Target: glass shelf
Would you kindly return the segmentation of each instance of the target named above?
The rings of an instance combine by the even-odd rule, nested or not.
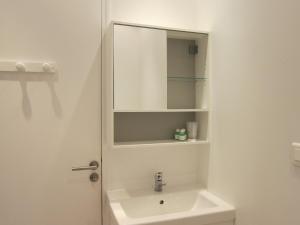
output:
[[[169,76],[167,77],[169,81],[170,80],[188,81],[203,80],[207,80],[208,78],[204,76],[189,76],[191,77],[185,76]]]

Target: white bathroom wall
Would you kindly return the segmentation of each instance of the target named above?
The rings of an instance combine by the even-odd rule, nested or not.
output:
[[[213,91],[213,148],[211,152],[209,184],[209,189],[237,207],[237,225],[299,225],[300,217],[298,211],[300,183],[300,169],[293,167],[290,163],[291,141],[300,141],[300,133],[299,124],[300,106],[298,102],[300,98],[300,90],[297,86],[300,82],[299,72],[299,47],[298,42],[300,34],[299,25],[299,16],[300,2],[293,0],[282,1],[278,0],[254,1],[227,0],[175,1],[168,0],[162,1],[132,1],[112,0],[111,13],[113,19],[139,23],[147,23],[162,26],[168,26],[212,31],[211,36],[210,67],[212,77],[211,82]],[[147,152],[145,156],[153,156],[147,163],[156,162],[155,155],[157,153],[158,164],[171,161],[173,151]],[[195,168],[205,162],[204,157],[199,155],[199,161],[186,160],[189,164],[183,162],[183,168]],[[121,175],[127,182],[133,177],[148,179],[141,168],[137,173],[132,168],[130,176]],[[138,156],[131,151],[128,158],[131,162],[142,158],[143,153],[139,151]],[[183,172],[175,162],[168,167],[177,173]],[[189,152],[181,152],[176,154],[193,157]],[[124,151],[123,156],[118,159],[123,162],[127,155]]]
[[[297,86],[300,82],[299,71],[299,47],[298,42],[300,34],[299,25],[299,16],[300,2],[292,0],[283,1],[277,0],[255,1],[237,0],[203,0],[193,2],[179,1],[124,1],[112,0],[113,6],[112,14],[114,19],[168,26],[212,31],[211,36],[210,68],[212,77],[213,123],[213,146],[210,164],[209,189],[237,207],[237,225],[299,225],[300,218],[298,211],[300,183],[300,169],[293,167],[290,163],[291,142],[300,140],[300,133],[299,124],[300,106],[298,102],[300,98],[300,90]],[[198,164],[202,164],[205,157],[200,157]],[[162,157],[170,152],[162,153]]]
[[[223,0],[221,1],[209,1],[205,4],[199,4],[199,27],[202,23],[211,27],[211,63],[213,98],[213,143],[209,181],[209,189],[237,207],[237,225],[300,225],[299,207],[300,201],[300,168],[293,167],[290,162],[291,142],[300,140],[300,100],[300,69],[299,65],[300,53],[299,39],[300,35],[300,2],[292,0],[283,1],[279,0],[251,0]],[[211,14],[200,14],[206,11],[205,6]]]
[[[77,200],[87,200],[82,196],[87,196],[91,186],[86,173],[72,174],[71,166],[82,165],[95,158],[88,159],[82,156],[97,154],[100,159],[100,84],[101,0],[91,0],[87,1],[79,0],[29,0],[25,1],[11,0],[2,0],[0,6],[0,60],[11,60],[40,61],[47,60],[56,61],[58,65],[58,74],[53,79],[51,75],[33,75],[0,73],[0,176],[1,180],[0,191],[0,224],[20,225],[53,224],[83,224],[82,218],[76,221],[81,213],[85,213],[84,218],[89,217],[89,224],[97,224],[93,220],[100,213],[93,210],[84,211],[93,207],[97,211],[99,203],[93,205],[93,201],[89,202],[81,212],[78,207]],[[73,197],[74,191],[66,187],[87,187],[76,192],[79,199]],[[97,190],[93,191],[97,197]]]
[[[105,189],[126,188],[132,189],[141,188],[152,188],[154,182],[153,177],[154,173],[158,171],[163,171],[165,181],[171,186],[176,185],[193,184],[201,182],[205,185],[207,176],[207,160],[203,160],[203,163],[199,163],[199,159],[207,159],[208,152],[206,147],[199,148],[194,146],[186,147],[174,147],[152,148],[125,150],[114,150],[104,149],[104,163],[105,165],[104,172],[106,176],[105,181]],[[110,0],[106,1],[108,10],[107,22],[106,27],[112,20],[117,21],[146,24],[160,26],[175,27],[183,29],[195,29],[196,23],[196,12],[197,0],[191,0],[186,1],[176,0],[167,0],[163,1],[157,0],[152,1],[130,0],[125,1],[121,0]]]
[[[194,146],[182,147],[170,147],[137,149],[115,150],[107,147],[104,142],[103,154],[104,192],[109,189],[123,188],[132,189],[153,188],[154,179],[153,176],[156,171],[163,171],[164,175],[164,179],[168,186],[192,184],[201,183],[205,185],[207,182],[207,169],[208,147],[199,148]],[[112,20],[117,21],[137,23],[186,29],[195,29],[196,21],[196,12],[197,0],[191,0],[186,1],[178,0],[142,0],[107,0],[105,6],[108,10],[106,15],[104,27],[107,27]],[[107,210],[104,214],[104,223],[108,223],[109,215]]]
[[[205,169],[200,170],[199,167],[207,168],[206,160],[199,164],[199,158],[203,158],[207,159],[208,152],[206,147],[199,149],[193,145],[186,148],[182,147],[148,148],[143,149],[123,150],[105,151],[108,149],[104,149],[104,163],[105,165],[104,172],[106,176],[105,181],[105,189],[124,188],[152,188],[153,184],[153,174],[158,171],[163,171],[165,180],[170,186],[177,185],[183,185],[189,183],[206,183],[207,173]],[[196,1],[192,0],[186,1],[173,0],[163,1],[142,1],[132,0],[126,1],[116,0],[106,1],[108,9],[107,26],[111,20],[119,21],[171,27],[186,29],[191,29],[195,28],[195,13]]]
[[[188,29],[194,29],[197,24],[196,16],[197,14],[197,0],[150,0],[152,1],[146,0],[107,0],[110,1],[110,19],[118,21],[123,21],[135,23],[150,24],[160,26],[176,27]]]

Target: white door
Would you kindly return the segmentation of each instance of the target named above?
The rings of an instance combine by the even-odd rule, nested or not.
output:
[[[167,38],[166,31],[162,30],[122,25],[114,25],[114,109],[119,110],[158,110],[167,108]]]
[[[101,178],[94,182],[90,182],[90,175],[94,172],[101,176],[101,41],[101,0],[76,1],[47,0],[43,1],[33,0],[22,1],[18,0],[1,1],[0,14],[0,60],[12,60],[40,62],[47,60],[56,62],[58,66],[58,73],[54,75],[0,72],[0,225],[101,225]],[[72,167],[88,166],[92,160],[98,161],[99,167],[95,170],[72,171]]]

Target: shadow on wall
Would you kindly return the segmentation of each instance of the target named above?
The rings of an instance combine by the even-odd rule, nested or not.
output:
[[[30,120],[32,116],[32,108],[30,100],[30,97],[27,90],[28,82],[46,82],[49,88],[52,101],[52,104],[55,115],[59,118],[63,117],[62,116],[62,108],[59,100],[55,91],[55,87],[54,85],[58,80],[58,74],[48,74],[34,73],[12,72],[0,72],[0,81],[15,81],[20,83],[20,85],[22,93],[22,109],[24,117],[28,120]]]

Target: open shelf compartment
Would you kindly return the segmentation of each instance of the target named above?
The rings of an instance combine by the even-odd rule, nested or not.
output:
[[[122,147],[140,145],[163,145],[202,144],[208,143],[208,112],[174,112],[170,113],[158,112],[114,112],[114,147]],[[197,140],[193,141],[185,140],[187,141],[178,141],[174,139],[174,135],[176,128],[186,128],[186,121],[198,121],[198,133]]]
[[[167,105],[168,109],[181,109],[192,108],[196,109],[201,108],[207,108],[208,104],[208,78],[206,68],[206,63],[207,41],[208,43],[207,35],[201,34],[189,34],[182,32],[168,31],[167,36]]]

